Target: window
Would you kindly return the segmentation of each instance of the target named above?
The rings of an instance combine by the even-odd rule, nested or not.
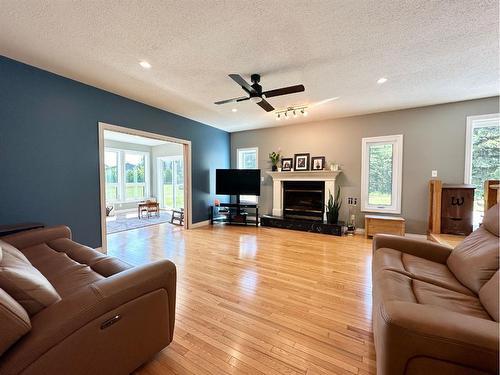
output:
[[[258,169],[258,150],[257,146],[252,148],[241,148],[237,149],[237,169]],[[257,196],[251,195],[241,195],[240,200],[244,202],[257,203]]]
[[[149,191],[149,171],[148,167],[149,159],[149,153],[145,152],[133,151],[109,148],[105,148],[105,178],[106,202],[111,203],[142,200],[148,197]]]
[[[114,202],[118,201],[120,197],[119,192],[119,184],[118,186],[119,178],[119,152],[113,151],[105,151],[105,168],[106,202]]]
[[[146,160],[146,155],[143,153],[132,153],[127,150],[124,154],[125,162],[125,200],[136,200],[146,198],[145,168]]]
[[[477,226],[482,220],[481,218],[484,212],[484,181],[492,179],[500,179],[500,114],[488,114],[490,115],[471,116],[467,117],[466,136],[466,149],[465,164],[464,183],[475,185],[474,204],[474,225]]]
[[[362,139],[362,172],[361,205],[363,211],[374,212],[401,213],[402,160],[403,152],[403,135],[392,135],[388,136],[365,138]]]

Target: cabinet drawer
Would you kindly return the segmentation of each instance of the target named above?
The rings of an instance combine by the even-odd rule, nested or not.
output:
[[[372,236],[376,234],[384,234],[405,235],[405,220],[382,219],[365,218],[365,228],[366,236]]]

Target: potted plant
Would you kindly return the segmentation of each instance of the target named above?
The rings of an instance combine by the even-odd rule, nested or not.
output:
[[[271,162],[272,166],[272,171],[277,171],[278,169],[278,167],[277,166],[280,160],[281,156],[279,152],[274,152],[274,151],[269,154],[269,158]]]
[[[329,190],[329,198],[327,204],[325,205],[327,210],[326,215],[328,224],[336,224],[338,223],[339,213],[342,203],[340,196],[340,186],[338,186],[337,191],[337,193],[335,199],[334,199]]]

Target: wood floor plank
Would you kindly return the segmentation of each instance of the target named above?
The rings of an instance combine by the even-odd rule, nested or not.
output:
[[[164,258],[176,263],[178,279],[177,290],[176,325],[173,343],[134,373],[144,375],[169,374],[271,374],[276,375],[375,374],[375,356],[371,323],[371,241],[363,236],[340,237],[268,228],[225,226],[205,227],[186,231],[167,224],[163,224],[108,235],[108,254],[137,265]]]

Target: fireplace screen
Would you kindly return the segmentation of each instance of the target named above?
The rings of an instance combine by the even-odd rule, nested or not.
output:
[[[283,218],[322,221],[324,212],[324,203],[325,185],[323,181],[284,181],[283,192],[284,196],[283,201]]]

